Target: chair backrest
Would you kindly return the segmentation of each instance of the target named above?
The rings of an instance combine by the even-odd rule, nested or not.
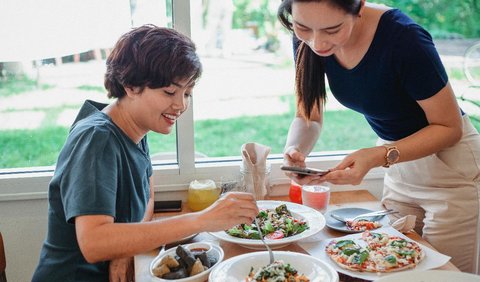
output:
[[[0,282],[6,282],[6,271],[5,273],[6,267],[6,258],[5,254],[3,238],[1,232],[0,233]]]

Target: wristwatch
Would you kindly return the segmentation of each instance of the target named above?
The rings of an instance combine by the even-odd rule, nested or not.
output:
[[[383,145],[385,148],[386,149],[385,160],[386,161],[384,165],[382,166],[387,168],[399,161],[400,153],[396,146]]]

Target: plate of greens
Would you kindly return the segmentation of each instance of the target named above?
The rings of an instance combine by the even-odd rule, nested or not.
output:
[[[276,262],[270,265],[268,252],[254,252],[236,256],[222,262],[210,273],[208,281],[214,282],[235,281],[273,281],[288,281],[284,278],[288,277],[289,281],[302,281],[319,282],[339,282],[339,276],[336,270],[326,262],[310,255],[288,251],[274,251]]]
[[[299,240],[307,238],[316,234],[324,228],[326,223],[324,216],[316,210],[306,206],[289,202],[279,201],[256,201],[260,211],[257,217],[263,235],[266,242],[271,248],[276,249],[283,247]],[[253,222],[250,224],[240,224],[224,231],[212,232],[210,234],[221,240],[238,244],[244,247],[252,249],[261,250],[265,248],[260,238],[260,234],[256,226]]]

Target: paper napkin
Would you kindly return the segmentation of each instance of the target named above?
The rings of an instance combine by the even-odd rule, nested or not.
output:
[[[246,143],[241,146],[242,158],[242,166],[241,170],[244,178],[244,183],[246,187],[246,191],[251,193],[255,196],[257,200],[263,200],[267,193],[267,188],[265,184],[266,183],[265,179],[268,175],[269,169],[266,161],[271,149],[270,147],[257,143]]]

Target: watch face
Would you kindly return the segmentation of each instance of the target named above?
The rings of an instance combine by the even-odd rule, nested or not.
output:
[[[399,160],[399,152],[398,150],[393,148],[394,149],[389,149],[387,156],[387,159],[390,164],[392,164]]]

